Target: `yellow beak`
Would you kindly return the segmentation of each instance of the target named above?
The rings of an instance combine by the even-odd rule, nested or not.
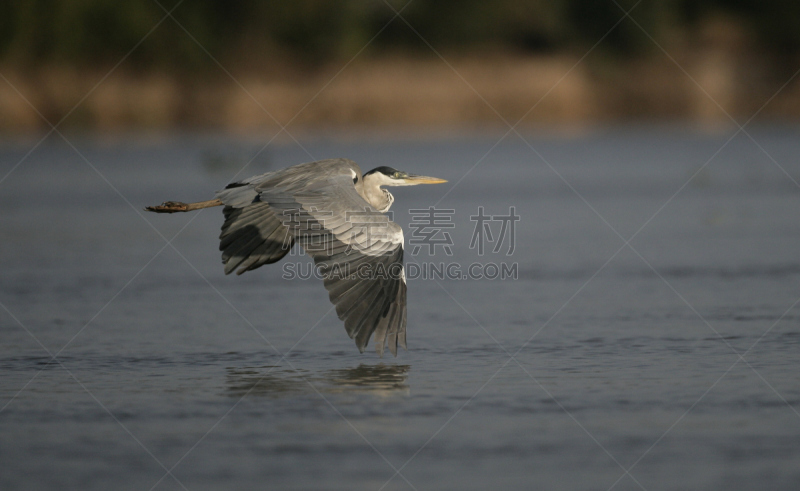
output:
[[[415,184],[436,184],[449,182],[446,180],[434,177],[414,175],[409,175],[403,179],[406,181]]]

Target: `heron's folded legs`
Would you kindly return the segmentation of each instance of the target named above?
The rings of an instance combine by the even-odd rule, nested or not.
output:
[[[192,203],[187,203],[171,201],[165,202],[158,206],[148,206],[144,210],[159,213],[165,213],[186,212],[204,208],[207,208],[217,206],[221,206],[224,204],[218,199]]]

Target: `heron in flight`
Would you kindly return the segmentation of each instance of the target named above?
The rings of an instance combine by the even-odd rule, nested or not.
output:
[[[374,333],[376,352],[382,357],[385,345],[396,357],[398,344],[406,349],[406,281],[403,269],[403,230],[386,215],[395,198],[384,186],[405,186],[448,182],[438,178],[415,175],[383,166],[363,174],[355,162],[345,159],[328,159],[293,166],[232,183],[216,194],[216,199],[196,203],[168,202],[145,209],[157,213],[183,212],[223,205],[224,222],[219,236],[225,275],[235,270],[239,274],[279,261],[296,242],[313,258],[340,319],[362,353]]]

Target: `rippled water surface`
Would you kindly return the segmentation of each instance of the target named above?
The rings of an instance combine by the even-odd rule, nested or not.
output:
[[[624,128],[567,135],[525,135],[527,141],[492,133],[421,139],[311,135],[259,151],[268,140],[201,135],[101,138],[69,137],[74,149],[53,135],[42,143],[5,141],[0,147],[2,250],[0,262],[0,489],[444,489],[667,489],[800,489],[800,219],[800,145],[795,127],[758,128],[727,141],[733,132],[710,134],[677,128]],[[452,257],[441,248],[406,259],[415,264],[505,264],[516,268],[517,279],[409,279],[408,351],[379,359],[372,349],[360,355],[336,317],[319,280],[284,279],[281,263],[236,277],[223,275],[216,241],[222,219],[219,208],[178,215],[145,214],[141,208],[166,200],[201,201],[232,180],[307,160],[346,155],[366,169],[383,165],[448,179],[450,184],[396,189],[394,215],[411,239],[409,208],[452,209]],[[469,247],[479,206],[491,215],[517,214],[514,250],[489,248],[482,256]],[[291,256],[288,265],[309,265],[306,256]]]

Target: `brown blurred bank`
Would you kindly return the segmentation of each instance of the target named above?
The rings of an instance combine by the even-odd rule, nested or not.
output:
[[[800,81],[793,77],[800,68],[800,36],[781,23],[781,11],[758,17],[756,8],[770,9],[770,1],[744,8],[749,2],[696,2],[687,7],[680,2],[613,3],[598,11],[597,2],[499,2],[487,11],[487,2],[413,2],[403,9],[404,2],[299,2],[293,7],[269,1],[252,8],[211,1],[177,3],[143,3],[141,7],[120,7],[102,0],[74,0],[62,2],[11,2],[0,9],[0,75],[0,132],[40,131],[59,121],[67,128],[114,130],[145,128],[212,128],[236,131],[253,131],[290,124],[294,127],[439,125],[454,126],[522,124],[573,124],[647,120],[725,123],[730,115],[742,123],[758,111],[759,120],[783,120],[800,118]],[[789,15],[799,8],[778,1],[772,6]]]

